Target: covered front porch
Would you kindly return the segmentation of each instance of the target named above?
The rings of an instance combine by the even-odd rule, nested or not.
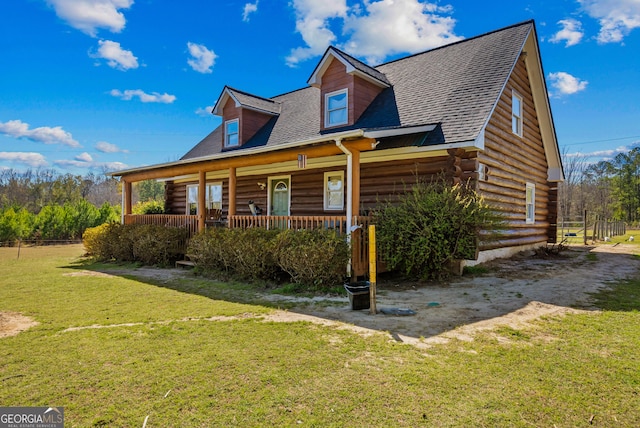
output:
[[[372,222],[368,216],[360,216],[360,152],[374,150],[377,141],[351,133],[328,140],[316,141],[304,146],[276,151],[246,148],[240,157],[237,152],[224,153],[213,159],[203,159],[178,162],[151,169],[143,168],[122,174],[123,192],[122,199],[124,224],[151,224],[188,229],[190,237],[211,227],[285,229],[323,229],[334,230],[351,242],[353,251],[351,267],[354,274],[360,276],[366,273],[368,266],[368,253],[362,230]],[[165,203],[167,214],[132,215],[132,183],[149,179],[165,181]],[[321,181],[332,180],[332,172],[337,178],[338,185],[333,195],[327,196]],[[330,197],[335,206],[327,205]]]

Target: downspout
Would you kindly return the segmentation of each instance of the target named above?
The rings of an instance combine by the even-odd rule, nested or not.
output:
[[[342,143],[342,138],[336,138],[335,141],[336,145],[347,157],[347,184],[346,188],[348,189],[347,194],[346,220],[347,242],[349,245],[351,242],[351,231],[353,212],[352,205],[353,191],[352,187],[353,179],[353,157],[352,152],[345,147]],[[351,257],[350,255],[347,267],[347,273],[349,277],[351,274]]]

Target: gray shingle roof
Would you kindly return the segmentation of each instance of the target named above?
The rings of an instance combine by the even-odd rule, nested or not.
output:
[[[264,111],[273,114],[280,114],[280,107],[279,103],[271,99],[268,99],[253,95],[227,86],[226,88],[229,92],[242,106]]]
[[[392,86],[382,91],[353,126],[331,130],[336,132],[352,129],[419,126],[429,124],[440,124],[445,143],[472,141],[478,137],[488,119],[533,27],[532,20],[523,23],[380,65],[375,69],[386,77]],[[278,116],[273,118],[250,140],[237,150],[249,147],[273,146],[316,138],[326,133],[320,131],[320,89],[307,87],[302,89],[271,98],[267,100],[234,90],[247,103],[272,101],[281,108]],[[191,150],[182,159],[211,155],[222,152],[220,129],[216,129]]]
[[[332,46],[329,48],[339,55],[356,69],[386,84],[390,85],[391,83],[385,75],[385,74],[381,72],[375,68],[368,65],[344,52]]]

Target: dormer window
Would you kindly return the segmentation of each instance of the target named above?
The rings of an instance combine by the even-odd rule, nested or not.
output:
[[[348,89],[343,89],[338,91],[332,92],[325,95],[325,127],[330,127],[347,124],[348,122]]]
[[[225,122],[225,132],[224,147],[235,147],[239,145],[239,119],[234,119]]]

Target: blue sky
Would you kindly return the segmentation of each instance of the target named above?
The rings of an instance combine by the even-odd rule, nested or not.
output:
[[[175,161],[217,126],[221,119],[208,114],[225,84],[266,98],[306,86],[306,81],[329,43],[373,65],[535,18],[560,148],[570,154],[583,153],[591,161],[613,156],[640,141],[640,0],[617,0],[445,1],[436,3],[416,0],[253,0],[249,1],[215,0],[4,0],[0,31],[0,169],[54,168],[64,173],[81,174]]]

